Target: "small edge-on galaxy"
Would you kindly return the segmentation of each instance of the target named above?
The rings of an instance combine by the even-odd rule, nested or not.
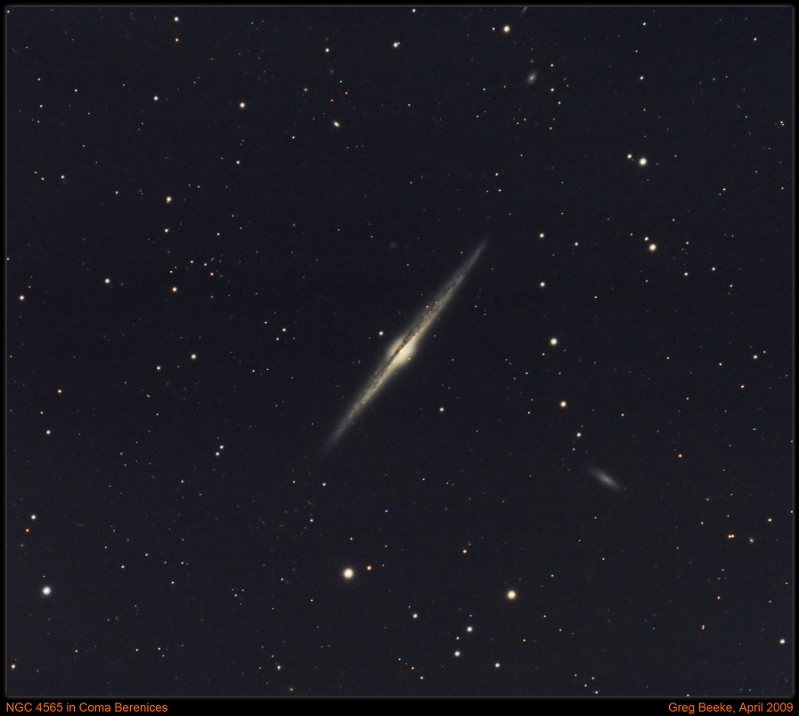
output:
[[[393,342],[370,379],[358,394],[351,406],[339,423],[325,445],[325,454],[329,453],[357,418],[359,414],[393,375],[411,359],[423,336],[463,283],[479,258],[488,241],[484,239],[438,292],[430,303],[424,306],[410,326],[400,338]]]

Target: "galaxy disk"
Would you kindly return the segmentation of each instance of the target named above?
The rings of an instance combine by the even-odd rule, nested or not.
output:
[[[486,244],[484,239],[466,260],[435,295],[432,301],[424,306],[405,332],[392,344],[374,372],[357,396],[326,443],[326,453],[333,448],[367,405],[374,399],[390,377],[394,376],[411,359],[424,335],[461,286],[476,263]]]

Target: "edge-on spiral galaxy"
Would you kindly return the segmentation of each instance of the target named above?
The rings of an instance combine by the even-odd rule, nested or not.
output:
[[[359,414],[394,374],[411,359],[424,335],[463,283],[479,258],[486,245],[484,239],[437,293],[431,302],[424,306],[406,331],[393,343],[368,381],[361,390],[326,443],[325,452],[329,452],[337,443],[357,418]]]

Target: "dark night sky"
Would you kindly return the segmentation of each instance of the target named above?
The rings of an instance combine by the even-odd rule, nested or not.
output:
[[[30,8],[7,10],[8,216],[7,693],[18,695],[784,695],[793,693],[793,38],[792,8],[610,9]],[[410,362],[366,407],[329,455],[323,446],[392,342],[484,238],[487,247]]]

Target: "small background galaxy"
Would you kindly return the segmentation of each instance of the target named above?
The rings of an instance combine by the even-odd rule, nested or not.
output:
[[[779,696],[793,693],[793,12],[792,8],[309,8],[7,7],[7,694],[28,696],[287,695]],[[482,239],[489,241],[468,280],[432,327],[410,365],[381,392],[327,457],[324,442],[389,345]]]

